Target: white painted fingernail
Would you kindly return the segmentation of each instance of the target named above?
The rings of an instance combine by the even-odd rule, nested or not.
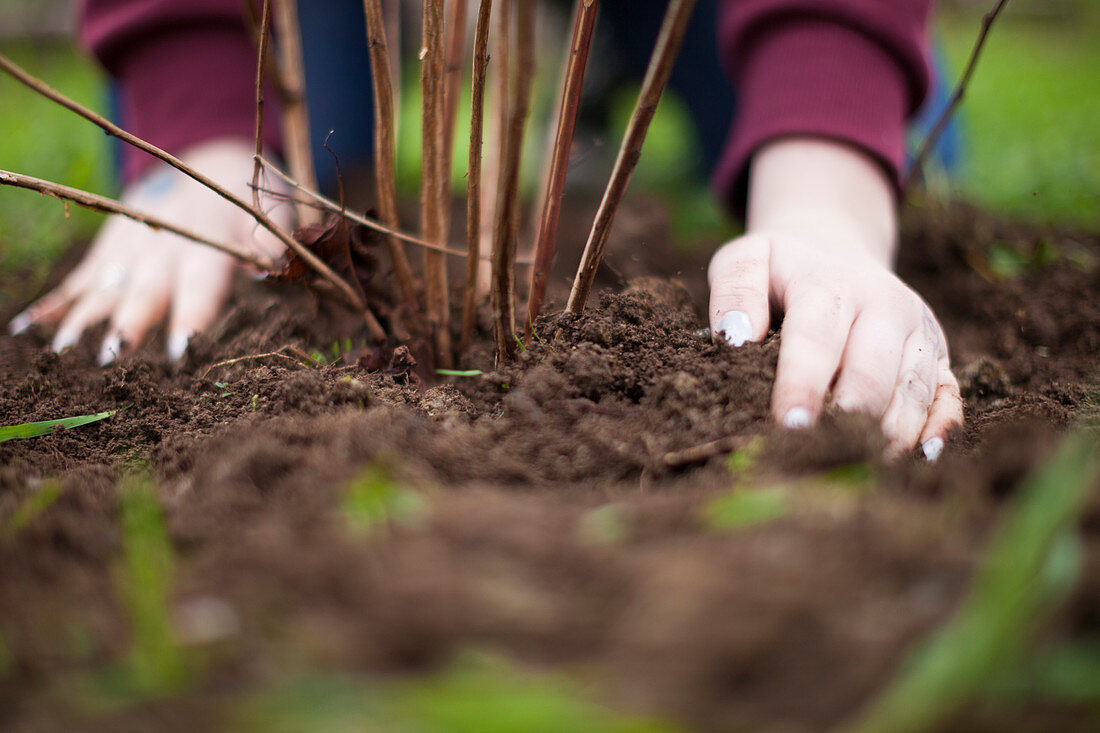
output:
[[[740,347],[752,338],[752,328],[750,319],[746,313],[739,311],[729,311],[719,320],[718,332],[723,335],[727,342],[734,347]]]
[[[180,361],[183,357],[188,347],[190,338],[189,334],[183,331],[179,331],[171,334],[167,339],[166,350],[169,360],[174,363]]]
[[[115,361],[121,350],[121,338],[116,334],[111,334],[104,339],[101,348],[97,357],[97,361],[100,366],[105,366]]]
[[[24,311],[13,318],[9,324],[9,333],[13,336],[19,335],[27,331],[34,322],[34,320],[29,312]]]
[[[798,430],[810,427],[812,421],[810,413],[806,408],[800,407],[796,407],[789,410],[783,418],[782,423],[785,428],[793,430]]]
[[[79,340],[80,332],[70,331],[59,331],[51,343],[51,350],[59,354],[74,345]]]
[[[939,437],[933,437],[923,443],[922,448],[923,453],[927,461],[934,462],[940,457],[944,447],[944,440]]]

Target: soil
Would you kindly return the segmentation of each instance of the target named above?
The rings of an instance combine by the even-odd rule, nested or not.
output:
[[[195,342],[183,368],[171,368],[152,347],[103,370],[94,366],[93,338],[60,357],[45,350],[46,333],[0,338],[0,425],[118,409],[110,420],[44,437],[0,444],[0,522],[46,485],[60,486],[59,498],[19,531],[0,535],[0,728],[13,731],[214,729],[241,696],[293,668],[413,677],[440,668],[463,649],[490,649],[528,668],[572,670],[592,681],[598,701],[707,729],[766,726],[819,730],[849,719],[892,678],[910,650],[956,611],[997,519],[1023,478],[1050,454],[1060,435],[1094,408],[1100,335],[1100,234],[1019,226],[963,207],[922,211],[907,224],[900,271],[942,318],[967,404],[966,423],[934,466],[914,454],[887,463],[877,427],[863,417],[829,413],[818,428],[796,434],[777,429],[767,418],[779,338],[735,350],[700,336],[706,252],[678,252],[653,242],[667,241],[659,208],[636,203],[616,229],[600,300],[580,318],[544,317],[538,339],[511,364],[493,371],[484,341],[471,354],[480,375],[440,379],[402,350],[383,359],[363,346],[353,319],[313,293],[291,284],[241,283],[233,310]],[[58,692],[58,680],[123,659],[132,640],[129,615],[117,591],[123,545],[118,516],[119,491],[136,471],[156,480],[175,557],[170,604],[179,643],[206,655],[207,673],[183,694],[90,716]],[[1100,629],[1100,502],[1083,523],[1086,553],[1082,581],[1044,633],[1049,640],[1086,637]],[[735,485],[746,487],[787,486],[792,496],[787,515],[733,531],[717,531],[701,519],[709,502]],[[350,485],[374,480],[411,489],[424,499],[421,511],[392,516],[385,531],[356,531],[344,508]],[[1071,705],[1019,704],[1009,712],[970,707],[956,726],[1032,729],[1081,726],[1085,713]],[[194,619],[211,607],[231,619],[215,634]],[[298,353],[333,350],[343,352],[332,363],[304,365]],[[990,262],[1008,252],[1023,270],[1005,279]],[[758,456],[730,463],[726,456],[735,446]],[[299,351],[218,364],[291,346]],[[722,450],[683,451],[723,440]]]

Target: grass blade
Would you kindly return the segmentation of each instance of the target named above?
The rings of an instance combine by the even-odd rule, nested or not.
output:
[[[117,412],[112,410],[95,414],[45,421],[27,423],[16,425],[0,427],[0,443],[10,440],[32,438],[50,434],[59,430],[75,428],[103,420],[112,416]]]
[[[1100,471],[1095,437],[1084,431],[1067,439],[1053,459],[1028,480],[992,540],[984,564],[975,577],[969,597],[955,618],[932,638],[856,724],[846,729],[860,733],[934,730],[941,727],[945,720],[979,692],[1015,654],[1020,652],[1038,618],[1056,602],[1075,581],[1079,548],[1072,528]]]

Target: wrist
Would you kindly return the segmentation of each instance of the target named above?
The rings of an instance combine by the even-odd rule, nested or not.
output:
[[[896,248],[897,230],[896,204],[892,186],[884,170],[868,155],[849,145],[824,139],[794,137],[776,140],[765,145],[755,154],[750,175],[746,233],[783,232],[858,250],[887,266],[892,266]]]

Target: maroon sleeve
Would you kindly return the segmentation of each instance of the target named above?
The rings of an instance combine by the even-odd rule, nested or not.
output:
[[[724,200],[743,213],[749,167],[753,153],[768,141],[790,135],[820,136],[854,145],[879,162],[894,181],[899,181],[905,153],[905,122],[920,107],[929,86],[928,25],[933,0],[725,0],[717,22],[722,59],[738,90],[738,107],[734,127],[712,182]]]
[[[80,0],[78,20],[81,40],[95,55],[117,83],[119,126],[175,155],[198,143],[217,138],[234,137],[252,140],[255,129],[255,90],[256,52],[245,25],[240,0]],[[123,183],[133,182],[156,159],[127,145],[123,152]],[[265,143],[278,148],[278,106],[273,91],[266,92]]]

